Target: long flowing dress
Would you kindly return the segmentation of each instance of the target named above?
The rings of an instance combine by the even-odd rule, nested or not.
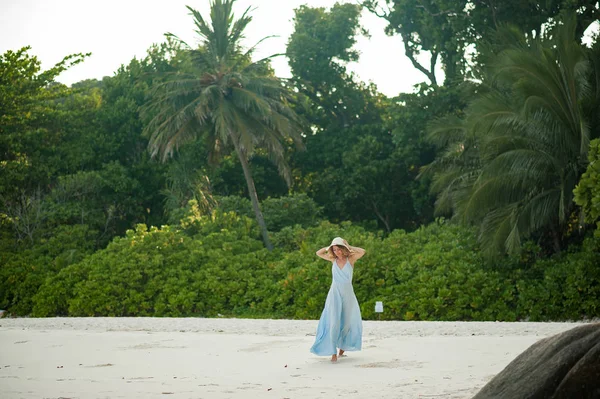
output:
[[[340,268],[334,259],[332,266],[332,283],[318,324],[315,341],[310,351],[316,355],[329,356],[337,353],[336,347],[346,351],[361,351],[362,339],[362,320],[358,302],[352,286],[353,266],[347,261],[343,268]]]

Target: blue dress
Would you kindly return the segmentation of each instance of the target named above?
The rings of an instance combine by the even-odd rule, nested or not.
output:
[[[332,266],[332,282],[317,329],[315,342],[309,351],[317,355],[326,356],[337,354],[337,348],[347,351],[356,351],[361,350],[362,340],[362,320],[358,302],[352,286],[353,268],[348,260],[343,268],[338,267],[334,259]]]

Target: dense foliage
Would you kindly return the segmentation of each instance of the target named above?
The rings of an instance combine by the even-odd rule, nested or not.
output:
[[[492,254],[504,251],[515,253],[521,250],[521,242],[544,231],[550,233],[553,252],[559,252],[563,247],[575,207],[573,190],[585,169],[590,140],[599,136],[600,132],[592,123],[600,110],[600,96],[589,87],[599,87],[598,75],[594,69],[594,60],[600,53],[588,49],[576,41],[575,33],[577,24],[574,15],[565,15],[546,38],[527,39],[524,35],[512,29],[501,29],[497,35],[508,43],[504,49],[491,51],[489,64],[482,84],[468,107],[464,118],[446,117],[438,120],[431,129],[431,136],[446,152],[428,167],[434,174],[434,190],[439,193],[438,208],[452,211],[455,217],[467,223],[477,223],[480,228],[480,238],[486,250]]]
[[[364,319],[423,320],[500,320],[511,321],[528,318],[536,320],[578,319],[597,316],[600,297],[600,274],[596,266],[600,258],[600,241],[587,239],[581,251],[565,254],[555,259],[538,261],[531,269],[523,270],[511,265],[510,271],[499,271],[486,266],[478,250],[474,231],[439,220],[412,233],[397,230],[386,237],[378,236],[348,222],[341,225],[324,222],[314,227],[289,226],[272,235],[278,248],[270,253],[261,244],[256,223],[248,217],[216,211],[209,215],[199,216],[191,212],[175,227],[149,228],[141,224],[101,250],[74,264],[67,264],[58,272],[47,277],[39,288],[25,293],[29,299],[14,310],[30,313],[34,316],[217,316],[307,318],[318,318],[330,283],[331,264],[314,256],[314,249],[333,236],[342,234],[353,242],[362,242],[369,255],[356,264],[354,279],[355,289]],[[375,301],[384,301],[385,311],[381,317],[374,310]],[[32,284],[22,283],[21,290],[32,290]]]
[[[293,76],[285,81],[275,76],[268,59],[254,60],[253,49],[243,49],[239,41],[251,19],[250,10],[234,18],[234,0],[212,0],[209,20],[190,8],[201,39],[194,48],[172,36],[101,80],[85,80],[68,87],[55,81],[67,67],[85,61],[86,54],[70,55],[46,72],[28,46],[0,54],[0,308],[18,316],[205,316],[318,318],[331,280],[330,265],[314,254],[338,235],[368,252],[357,264],[353,282],[364,319],[400,320],[561,320],[600,317],[600,42],[597,35],[584,46],[583,33],[598,16],[597,1],[549,1],[530,12],[531,2],[380,0],[322,8],[298,7],[286,53]],[[427,81],[390,99],[356,77],[349,66],[361,57],[354,47],[359,35],[369,35],[360,25],[361,12],[374,12],[388,21],[387,33],[404,39],[405,53]],[[384,314],[374,313],[375,301],[384,301]],[[422,63],[422,52],[430,56],[429,66]],[[445,80],[435,77],[441,63]]]
[[[595,139],[590,144],[588,156],[589,163],[586,170],[581,177],[578,185],[574,191],[575,195],[574,201],[581,206],[585,216],[585,221],[589,223],[597,222],[597,227],[596,234],[600,235],[600,139]]]

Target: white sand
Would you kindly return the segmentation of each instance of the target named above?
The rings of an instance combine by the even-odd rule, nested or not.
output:
[[[576,327],[579,323],[390,322],[364,321],[363,351],[349,353],[336,364],[330,363],[329,358],[313,356],[309,351],[318,321],[169,318],[52,318],[48,319],[0,319],[0,398],[278,398],[469,398],[522,351],[540,339]]]

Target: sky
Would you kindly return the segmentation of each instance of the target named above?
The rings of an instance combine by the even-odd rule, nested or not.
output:
[[[10,50],[16,50],[27,45],[32,47],[29,54],[39,57],[43,69],[50,68],[65,56],[74,53],[93,53],[82,63],[72,67],[60,75],[58,80],[68,85],[86,79],[112,76],[122,64],[127,65],[131,59],[144,57],[151,44],[165,41],[164,33],[172,32],[190,44],[196,43],[193,21],[185,5],[189,5],[208,17],[209,0],[106,0],[99,2],[80,0],[0,0],[0,53]],[[348,69],[356,74],[360,80],[375,83],[381,93],[391,97],[403,92],[412,92],[415,84],[425,81],[425,76],[414,68],[404,53],[400,36],[389,37],[383,32],[387,22],[365,11],[361,18],[361,23],[370,33],[370,38],[360,37],[355,46],[361,55],[359,62],[348,64]],[[235,3],[234,12],[238,17],[251,5],[254,9],[251,13],[253,19],[246,31],[246,46],[250,47],[264,37],[274,35],[278,36],[262,42],[255,54],[256,59],[273,54],[285,52],[287,40],[293,31],[294,9],[304,4],[313,7],[331,7],[337,0],[239,0]],[[273,62],[275,73],[282,78],[290,77],[291,73],[285,57],[277,57]],[[355,0],[342,0],[339,2],[355,2]]]

